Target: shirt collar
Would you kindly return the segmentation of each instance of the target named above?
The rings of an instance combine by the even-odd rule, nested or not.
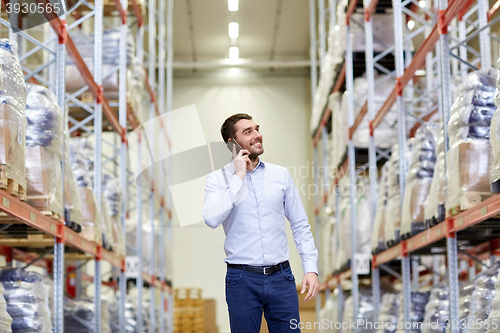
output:
[[[255,169],[254,170],[258,169],[260,167],[265,167],[265,164],[259,156],[259,161]],[[235,169],[233,159],[232,159],[229,165],[230,169],[233,174],[235,173]]]

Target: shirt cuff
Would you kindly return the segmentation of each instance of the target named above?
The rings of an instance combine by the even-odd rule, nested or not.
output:
[[[236,197],[238,192],[241,188],[243,183],[243,181],[239,176],[235,175],[233,175],[231,179],[229,181],[229,188],[231,196],[232,202],[235,203],[236,201]]]
[[[309,262],[304,262],[302,263],[304,272],[304,275],[310,272],[316,273],[316,275],[318,275],[318,271],[317,264],[316,262],[308,261]]]

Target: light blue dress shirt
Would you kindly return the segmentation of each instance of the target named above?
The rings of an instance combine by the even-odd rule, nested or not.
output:
[[[224,247],[226,255],[225,262],[233,264],[243,264],[255,266],[271,266],[290,259],[287,241],[285,216],[290,222],[294,240],[302,260],[304,274],[310,272],[318,273],[317,264],[318,254],[303,205],[296,187],[290,174],[286,168],[273,164],[260,161],[253,171],[248,171],[243,181],[235,173],[235,168],[232,162],[223,168],[209,174],[206,181],[203,217],[208,226],[215,228],[222,224],[226,235]]]

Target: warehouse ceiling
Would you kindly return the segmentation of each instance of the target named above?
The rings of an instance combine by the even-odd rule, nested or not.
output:
[[[239,10],[235,12],[228,11],[228,0],[175,0],[174,5],[174,61],[190,62],[195,61],[213,61],[228,58],[229,48],[234,45],[239,46],[239,58],[253,61],[286,60],[300,60],[309,59],[309,14],[308,1],[304,0],[239,0]],[[228,34],[228,24],[234,21],[239,23],[239,36],[236,40],[236,44],[232,44]]]

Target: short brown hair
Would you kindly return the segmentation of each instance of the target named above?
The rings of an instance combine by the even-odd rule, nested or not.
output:
[[[221,127],[221,134],[223,138],[224,142],[228,142],[229,138],[234,138],[236,130],[235,130],[234,126],[239,120],[243,119],[252,120],[252,118],[250,115],[242,113],[238,113],[233,115],[226,119]]]

